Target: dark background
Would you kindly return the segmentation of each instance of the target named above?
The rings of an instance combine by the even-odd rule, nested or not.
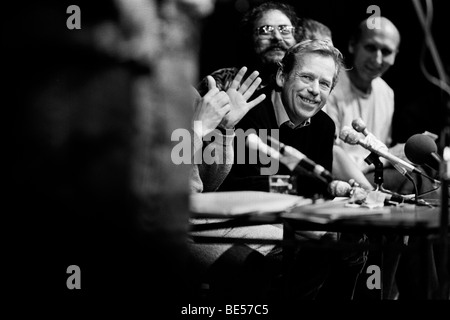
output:
[[[97,52],[90,41],[92,33],[91,25],[106,19],[118,22],[117,13],[110,0],[96,1],[55,1],[16,2],[1,6],[6,14],[1,21],[4,46],[4,116],[7,132],[5,154],[6,187],[3,231],[6,235],[4,255],[5,279],[9,299],[21,301],[29,297],[31,301],[51,303],[50,308],[56,307],[54,301],[65,298],[76,307],[75,297],[90,297],[95,303],[106,298],[139,295],[163,296],[161,291],[170,290],[171,298],[178,293],[170,285],[185,271],[180,269],[178,277],[169,278],[164,268],[172,264],[171,256],[155,252],[135,243],[133,218],[136,211],[136,203],[128,184],[131,172],[129,156],[134,137],[132,92],[130,85],[143,71],[136,66]],[[395,5],[384,2],[352,1],[338,2],[327,0],[298,4],[292,1],[300,15],[317,19],[332,28],[335,45],[345,53],[348,32],[361,20],[367,17],[366,9],[369,4],[379,4],[382,13],[397,25],[403,37],[397,63],[384,77],[396,92],[398,113],[403,121],[398,121],[398,131],[406,138],[412,133],[427,130],[438,133],[443,120],[440,90],[427,83],[419,68],[420,48],[424,38],[411,2],[407,0]],[[234,66],[240,53],[238,23],[249,1],[217,0],[215,12],[203,22],[202,45],[200,57],[200,77],[220,67]],[[448,48],[444,47],[445,33],[443,1],[435,1],[433,33],[443,61],[448,65]],[[78,3],[82,9],[83,28],[81,34],[70,31],[65,27],[67,5]],[[83,271],[81,292],[68,291],[66,287],[66,267],[72,264],[79,265]],[[429,56],[426,64],[435,75]],[[149,262],[142,251],[151,253]],[[150,244],[157,248],[160,242]],[[150,315],[156,310],[148,308]]]
[[[332,31],[334,44],[346,57],[348,38],[351,32],[360,22],[373,14],[365,12],[370,5],[375,5],[379,6],[381,14],[389,19],[396,25],[400,32],[402,40],[395,64],[383,77],[395,92],[396,108],[394,119],[393,136],[395,141],[404,142],[413,134],[428,131],[440,135],[445,120],[450,111],[444,111],[445,100],[441,90],[427,81],[420,69],[420,63],[421,51],[425,40],[423,31],[421,26],[412,1],[384,1],[348,0],[344,1],[326,0],[316,0],[314,1],[282,1],[293,5],[300,16],[316,19],[329,27]],[[242,15],[249,7],[265,1],[257,0],[217,0],[214,13],[204,21],[202,39],[202,47],[200,57],[200,73],[202,77],[219,68],[234,66],[238,63],[242,47],[240,45],[239,22]],[[433,8],[432,34],[447,74],[449,74],[449,54],[446,15],[444,8],[445,1],[434,0]],[[428,50],[425,55],[425,64],[429,73],[438,76]],[[425,1],[420,1],[423,7],[425,12]]]

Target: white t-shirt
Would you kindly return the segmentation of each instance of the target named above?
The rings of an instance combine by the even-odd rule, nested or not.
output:
[[[323,110],[333,119],[336,125],[336,141],[355,162],[358,166],[360,170],[365,171],[369,165],[363,160],[371,153],[359,145],[351,145],[346,143],[339,139],[339,134],[344,126],[352,127],[352,121],[360,117],[365,123],[368,131],[382,142],[389,147],[392,141],[391,137],[392,129],[392,121],[394,110],[394,92],[384,80],[379,77],[372,81],[372,91],[367,94],[361,91],[352,84],[346,71],[342,71],[340,75],[338,83],[331,93]]]

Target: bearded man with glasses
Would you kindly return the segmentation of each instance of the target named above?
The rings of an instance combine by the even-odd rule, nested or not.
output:
[[[248,11],[243,17],[241,21],[241,25],[243,37],[243,47],[241,53],[241,65],[248,67],[248,70],[257,70],[262,81],[258,89],[260,89],[268,85],[272,80],[278,68],[278,64],[283,58],[287,50],[302,39],[301,20],[297,15],[293,7],[285,3],[273,2],[265,2]],[[225,68],[214,71],[211,75],[216,81],[216,84],[219,89],[225,91],[229,88],[239,68]],[[198,87],[199,91],[202,96],[208,91],[206,76],[200,83]]]

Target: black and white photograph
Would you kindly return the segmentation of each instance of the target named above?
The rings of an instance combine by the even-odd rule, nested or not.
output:
[[[2,6],[2,29],[5,75],[4,84],[7,136],[6,168],[4,265],[7,300],[22,305],[15,312],[40,314],[29,306],[37,304],[44,315],[63,307],[64,315],[88,303],[106,314],[122,307],[147,318],[194,319],[289,319],[313,316],[383,313],[384,307],[435,314],[437,305],[448,315],[450,296],[449,228],[450,170],[450,58],[448,4],[443,0],[313,0],[280,1],[256,0],[41,0],[12,2]]]

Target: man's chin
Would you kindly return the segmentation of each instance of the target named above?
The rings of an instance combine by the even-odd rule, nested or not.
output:
[[[384,72],[376,70],[366,70],[363,77],[364,78],[368,81],[371,81],[377,78],[382,76]]]

